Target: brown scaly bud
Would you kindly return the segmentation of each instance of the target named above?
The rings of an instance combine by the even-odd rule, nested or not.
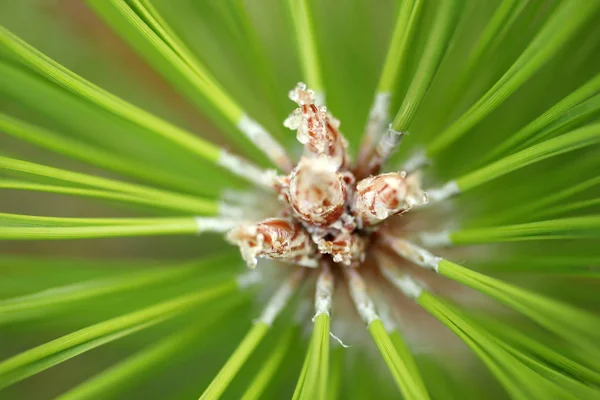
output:
[[[302,226],[291,218],[271,218],[252,225],[245,225],[232,229],[227,235],[227,239],[233,244],[239,246],[242,256],[251,269],[257,266],[257,257],[262,257],[284,261],[307,267],[318,267],[318,253],[309,235]]]
[[[315,103],[315,93],[311,90],[307,88],[305,84],[299,83],[289,94],[290,99],[296,102],[300,107],[293,111],[291,115],[284,121],[284,126],[297,131],[297,138],[299,142],[305,145],[305,150],[309,153],[316,155],[325,155],[331,158],[338,168],[347,168],[349,160],[347,152],[347,142],[339,130],[339,121],[332,117],[327,111],[326,106],[317,106]]]
[[[323,254],[330,254],[334,262],[343,264],[349,266],[355,266],[364,261],[368,240],[366,237],[361,236],[347,232],[340,233],[331,240],[322,240],[318,242],[319,251]]]
[[[337,172],[337,167],[326,157],[319,157],[315,158],[302,158],[297,167],[291,172],[288,190],[284,195],[298,217],[308,225],[327,226],[338,220],[344,211],[347,194],[346,183],[342,174]]]
[[[410,209],[415,205],[423,204],[427,203],[427,197],[420,187],[420,178],[417,173],[407,177],[405,172],[400,172],[396,173],[388,173],[370,177],[362,180],[357,185],[353,209],[359,229],[365,229],[376,225],[380,223],[390,216],[402,213]]]

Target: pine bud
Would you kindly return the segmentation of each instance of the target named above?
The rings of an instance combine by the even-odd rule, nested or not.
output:
[[[393,215],[402,213],[410,209],[415,205],[424,204],[427,202],[427,196],[420,188],[420,179],[417,173],[407,177],[405,172],[400,172],[396,173],[388,173],[370,177],[362,180],[357,185],[353,210],[360,230],[371,227],[380,223],[389,217]]]
[[[297,167],[292,171],[287,199],[298,217],[308,224],[319,226],[325,226],[333,224],[343,213],[347,196],[346,184],[343,175],[337,172],[336,166],[326,157],[318,157],[316,158],[302,158]]]
[[[228,233],[227,238],[231,243],[239,246],[241,254],[249,267],[254,268],[257,264],[257,257],[262,257],[284,261],[307,267],[318,267],[318,253],[309,235],[300,224],[289,218],[271,218],[252,225],[245,225],[235,228]]]
[[[318,244],[319,251],[324,254],[330,254],[334,262],[343,264],[349,266],[356,266],[364,261],[368,240],[367,238],[359,235],[346,232],[342,232],[331,240],[321,240]]]
[[[337,168],[346,168],[348,163],[347,144],[346,140],[339,131],[339,121],[332,117],[327,111],[326,106],[319,106],[315,105],[315,95],[313,91],[306,88],[306,84],[300,83],[290,93],[289,98],[296,102],[300,107],[294,110],[290,116],[284,122],[284,126],[297,131],[297,138],[299,142],[305,145],[306,152],[315,155],[326,155],[333,161]]]

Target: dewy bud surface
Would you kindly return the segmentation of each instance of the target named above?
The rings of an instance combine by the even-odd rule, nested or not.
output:
[[[343,177],[328,157],[319,157],[317,158],[303,158],[298,165],[292,172],[290,182],[288,201],[294,210],[296,216],[306,223],[321,226],[328,226],[337,221],[344,211],[347,194],[346,187]]]
[[[241,253],[248,266],[252,268],[257,265],[257,257],[265,257],[289,262],[308,267],[316,267],[318,263],[318,255],[310,237],[300,224],[290,218],[271,218],[252,225],[246,225],[235,228],[228,233],[227,239],[240,247]]]
[[[379,225],[390,217],[410,210],[413,206],[426,203],[426,195],[421,189],[418,173],[409,176],[404,172],[394,172],[370,176],[357,183],[355,174],[362,166],[351,166],[347,147],[347,142],[339,130],[340,123],[328,112],[327,107],[315,105],[315,93],[300,82],[288,95],[298,106],[284,122],[285,126],[296,131],[296,137],[304,147],[304,154],[290,174],[277,177],[273,185],[283,206],[281,210],[275,211],[273,217],[256,224],[235,228],[228,235],[229,240],[240,247],[242,255],[250,267],[256,266],[258,257],[281,260],[307,267],[316,267],[324,254],[333,262],[346,266],[359,267],[365,260],[371,237],[377,230]],[[377,174],[381,166],[376,163],[373,172]]]
[[[357,220],[358,226],[362,228],[371,227],[380,223],[392,215],[403,213],[411,209],[415,205],[424,204],[428,201],[425,195],[420,189],[418,179],[414,174],[409,179],[404,171],[399,173],[388,173],[370,177],[363,180],[358,183],[356,189],[355,203],[353,207]]]
[[[296,136],[299,142],[305,146],[306,153],[316,155],[326,155],[334,165],[338,168],[344,168],[348,167],[349,161],[347,150],[347,142],[339,130],[340,123],[330,114],[325,106],[317,106],[315,103],[315,95],[313,91],[306,88],[306,85],[299,83],[294,90],[290,91],[290,99],[296,102],[300,107],[294,110],[290,116],[284,122],[284,126],[297,131]]]

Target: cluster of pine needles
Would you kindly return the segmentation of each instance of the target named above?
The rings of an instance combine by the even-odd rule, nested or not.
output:
[[[404,397],[412,400],[490,398],[539,399],[600,399],[600,145],[600,2],[593,0],[444,0],[324,1],[308,0],[206,1],[168,0],[4,1],[0,6],[0,312],[0,397],[8,399],[203,398],[379,399]],[[222,161],[236,153],[258,169],[274,167],[257,140],[239,122],[252,117],[291,155],[300,153],[294,134],[281,126],[291,107],[286,92],[301,80],[324,97],[328,107],[340,120],[352,152],[358,155],[373,100],[384,98],[392,130],[409,133],[387,167],[391,172],[417,160],[432,203],[415,213],[407,234],[436,255],[435,273],[450,284],[450,291],[424,287],[412,295],[410,310],[391,316],[360,325],[369,341],[359,340],[346,349],[329,335],[352,338],[355,325],[335,322],[346,317],[334,309],[313,318],[314,280],[307,286],[298,275],[283,285],[258,266],[258,275],[246,272],[237,250],[227,245],[211,224],[223,216],[225,203],[257,208],[255,177]],[[278,310],[263,309],[275,300]]]

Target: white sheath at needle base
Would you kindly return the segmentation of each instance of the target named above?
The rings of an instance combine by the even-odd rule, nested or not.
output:
[[[265,170],[258,167],[250,162],[223,149],[221,149],[220,155],[218,160],[218,164],[233,173],[233,174],[243,178],[248,181],[256,184],[259,186],[272,189],[277,175],[276,171],[272,170]]]
[[[270,327],[279,314],[286,305],[296,289],[299,285],[304,274],[304,269],[300,269],[289,278],[275,293],[268,302],[259,318],[255,321],[261,322]]]
[[[368,327],[373,321],[381,319],[380,318],[377,313],[373,302],[367,292],[366,284],[357,271],[353,268],[346,268],[345,270],[352,299],[359,314]]]
[[[415,264],[427,268],[432,269],[436,272],[438,272],[438,265],[442,258],[434,255],[428,251],[406,240],[399,238],[386,238],[386,243],[390,245],[394,251],[395,251],[401,256],[409,260]]]
[[[258,149],[262,150],[264,154],[272,160],[274,164],[278,166],[282,171],[287,172],[292,168],[291,162],[284,148],[268,133],[264,127],[244,113],[238,122],[237,128],[242,132],[255,144]]]
[[[229,218],[209,217],[194,217],[198,228],[198,233],[209,232],[226,232],[239,225],[241,220],[237,219]]]
[[[324,264],[317,280],[315,298],[315,318],[319,315],[324,314],[330,315],[332,304],[332,299],[334,287],[334,278],[328,265]]]
[[[427,193],[431,204],[444,200],[453,196],[461,192],[457,185],[456,181],[450,181],[439,188],[435,188],[427,190]]]

